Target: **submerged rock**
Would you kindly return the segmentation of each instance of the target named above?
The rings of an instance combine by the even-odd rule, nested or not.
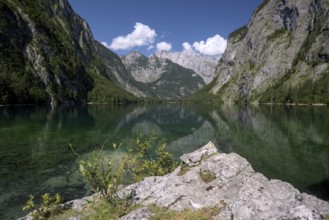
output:
[[[318,199],[316,197],[300,192],[288,183],[278,180],[269,180],[263,175],[254,171],[248,161],[235,153],[226,154],[222,153],[218,153],[217,149],[210,141],[208,144],[196,151],[182,156],[182,164],[173,172],[164,176],[158,177],[149,177],[138,183],[129,186],[124,189],[128,192],[134,191],[136,202],[145,205],[155,204],[158,206],[176,210],[190,209],[194,210],[207,207],[220,207],[222,211],[213,219],[257,219],[320,219],[327,214],[329,214],[329,203]],[[205,174],[212,178],[204,178]]]

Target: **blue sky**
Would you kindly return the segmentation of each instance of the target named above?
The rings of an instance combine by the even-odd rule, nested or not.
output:
[[[92,1],[82,0],[68,0],[75,11],[88,22],[94,35],[95,39],[101,42],[115,52],[121,55],[127,54],[132,50],[136,50],[140,51],[146,55],[153,53],[158,50],[165,50],[176,51],[189,50],[198,53],[214,56],[218,56],[225,50],[227,37],[230,33],[248,22],[253,12],[263,0],[156,0],[96,0]]]

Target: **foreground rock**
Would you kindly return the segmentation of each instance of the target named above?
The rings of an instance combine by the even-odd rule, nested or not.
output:
[[[240,156],[234,153],[227,154],[219,153],[213,143],[209,142],[208,144],[194,152],[181,156],[182,164],[176,170],[171,173],[164,176],[153,177],[149,177],[138,183],[129,186],[124,189],[122,193],[126,195],[133,193],[136,203],[145,206],[121,218],[123,220],[143,220],[148,219],[154,215],[146,206],[153,204],[174,210],[182,210],[186,209],[197,210],[202,208],[217,207],[219,211],[217,215],[212,218],[216,220],[237,219],[245,220],[250,219],[324,219],[329,217],[329,203],[323,201],[305,193],[301,193],[290,184],[279,180],[270,180],[261,174],[254,171],[248,161]],[[92,196],[79,200],[75,200],[62,204],[66,208],[71,208],[81,211],[88,202],[97,200],[97,193]],[[28,220],[32,219],[28,216],[21,219]],[[78,216],[71,219],[80,219]]]
[[[254,171],[248,161],[234,153],[226,154],[222,153],[218,153],[217,148],[210,142],[199,150],[182,156],[182,165],[173,172],[164,176],[158,177],[149,177],[140,182],[127,187],[126,192],[135,191],[135,198],[137,202],[146,206],[152,204],[175,210],[191,209],[193,210],[208,207],[217,207],[221,209],[219,213],[214,219],[321,219],[329,213],[329,203],[320,200],[313,196],[300,192],[288,183],[277,180],[270,180],[261,174]]]

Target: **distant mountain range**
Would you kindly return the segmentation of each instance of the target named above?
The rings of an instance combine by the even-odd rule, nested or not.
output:
[[[38,103],[67,104],[93,102],[132,102],[141,98],[151,97],[159,99],[177,99],[193,95],[185,100],[194,102],[215,101],[230,103],[329,103],[329,6],[327,0],[307,0],[303,1],[293,0],[265,0],[254,12],[248,24],[230,34],[226,51],[218,62],[212,58],[189,52],[158,52],[148,58],[136,51],[121,58],[95,40],[87,23],[73,11],[67,0],[35,0],[31,1],[3,0],[0,3],[0,104],[33,104]]]
[[[162,51],[160,52],[156,52],[155,55],[156,56],[160,58],[165,58],[186,68],[194,70],[204,81],[207,85],[208,84],[215,78],[215,71],[217,64],[217,60],[209,56],[199,54],[192,52],[187,51],[177,52]]]
[[[58,0],[48,1],[38,0],[23,2],[16,0],[5,0],[0,2],[0,104],[29,104],[38,103],[67,104],[91,102],[124,102],[135,101],[140,97],[150,97],[164,99],[172,99],[190,95],[205,85],[201,77],[192,70],[183,67],[167,59],[155,57],[146,58],[142,54],[134,60],[133,54],[129,54],[124,59],[126,66],[122,63],[121,57],[109,50],[94,39],[87,22],[73,11],[67,0]]]
[[[121,58],[127,70],[135,80],[144,84],[140,88],[143,92],[149,96],[154,97],[165,99],[170,99],[179,98],[193,94],[196,91],[202,88],[205,84],[201,77],[191,69],[187,69],[175,63],[168,59],[160,58],[155,55],[148,57],[145,56],[139,52],[134,51]]]

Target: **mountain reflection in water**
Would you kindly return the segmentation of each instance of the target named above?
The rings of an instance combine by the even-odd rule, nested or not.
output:
[[[130,144],[132,139],[139,133],[148,133],[155,130],[163,142],[168,144],[167,148],[177,158],[184,153],[193,151],[210,141],[214,142],[223,153],[235,152],[246,158],[252,165],[255,170],[262,173],[269,178],[276,178],[289,182],[302,191],[314,194],[321,198],[328,200],[329,154],[329,107],[293,106],[251,106],[247,107],[229,106],[194,105],[183,105],[170,104],[166,105],[92,105],[77,107],[61,107],[57,109],[36,106],[14,107],[0,107],[0,219],[7,219],[15,218],[24,214],[20,211],[29,194],[39,195],[48,192],[60,192],[67,200],[83,196],[89,190],[84,184],[77,168],[77,161],[68,148],[69,143],[73,145],[81,155],[87,155],[106,141],[105,151],[111,154],[112,143]]]

